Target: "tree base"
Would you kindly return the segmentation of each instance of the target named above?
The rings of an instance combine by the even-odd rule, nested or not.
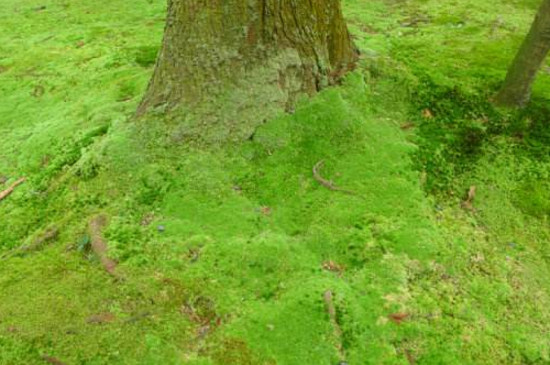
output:
[[[225,0],[224,4],[203,0],[170,0],[163,44],[155,70],[146,94],[138,110],[138,117],[160,107],[172,120],[178,120],[185,128],[186,138],[201,139],[210,142],[243,140],[252,135],[257,127],[280,112],[293,110],[300,95],[313,95],[324,87],[335,83],[348,71],[354,68],[358,53],[353,45],[342,15],[339,0],[321,0],[314,2],[286,2],[259,0],[246,7],[241,0]]]

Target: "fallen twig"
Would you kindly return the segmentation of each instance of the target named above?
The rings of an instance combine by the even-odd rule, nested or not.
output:
[[[333,191],[338,191],[346,194],[353,195],[357,195],[355,192],[337,187],[336,185],[335,187],[333,182],[325,179],[320,175],[320,169],[324,166],[324,162],[325,161],[321,160],[313,167],[313,175],[314,179],[320,183],[320,184]]]
[[[108,248],[102,236],[102,232],[103,228],[107,225],[107,218],[102,215],[98,215],[91,220],[89,224],[89,230],[91,241],[91,246],[93,251],[99,258],[101,263],[106,271],[111,275],[119,279],[119,277],[115,270],[117,265],[117,264],[114,260],[110,259],[107,255]]]
[[[26,178],[21,178],[15,182],[7,189],[1,192],[0,193],[0,201],[1,201],[7,197],[13,192],[16,187],[20,185],[26,181]]]

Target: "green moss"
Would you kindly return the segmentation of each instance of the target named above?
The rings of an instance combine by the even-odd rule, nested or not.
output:
[[[149,67],[154,65],[156,61],[157,55],[159,50],[157,46],[142,46],[136,48],[134,54],[136,63],[143,67]]]
[[[346,13],[364,57],[359,68],[340,85],[300,103],[293,115],[281,115],[257,128],[249,140],[229,145],[202,146],[199,138],[190,140],[188,126],[200,126],[200,120],[164,119],[161,113],[136,122],[130,120],[149,77],[162,31],[164,2],[153,1],[128,4],[117,1],[95,3],[9,2],[2,9],[0,71],[0,176],[29,178],[0,205],[0,363],[43,364],[42,354],[73,364],[336,364],[344,358],[351,364],[407,364],[409,357],[422,364],[542,364],[550,361],[548,338],[550,319],[548,197],[549,168],[545,74],[537,82],[534,103],[525,111],[509,113],[494,109],[487,100],[504,74],[510,56],[537,3],[501,4],[503,23],[491,37],[494,1],[458,1],[451,17],[444,2],[345,0]],[[125,281],[110,278],[89,246],[88,221],[100,212],[110,218],[103,235]],[[31,253],[12,255],[12,249],[33,241],[53,226],[60,234]],[[312,178],[312,167],[324,159],[323,177],[357,195],[328,190]],[[329,316],[323,294],[332,290],[339,333]],[[471,185],[477,186],[472,212],[460,207]],[[398,325],[388,316],[403,312],[409,316]],[[108,314],[104,323],[96,323],[99,314]],[[242,97],[235,93],[218,105]],[[428,108],[434,118],[421,116]],[[45,4],[43,12],[32,9]]]
[[[525,213],[541,218],[550,216],[550,187],[548,184],[548,179],[538,180],[540,181],[534,180],[525,182],[518,190],[515,202]]]

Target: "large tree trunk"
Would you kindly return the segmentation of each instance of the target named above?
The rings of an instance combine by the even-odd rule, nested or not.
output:
[[[152,79],[138,111],[140,115],[153,108],[161,106],[170,115],[177,115],[178,120],[185,125],[187,137],[223,140],[244,138],[251,135],[258,125],[282,109],[292,109],[298,96],[302,94],[313,94],[325,86],[335,82],[348,70],[352,68],[357,58],[357,52],[353,46],[341,11],[340,0],[170,0],[163,44]]]
[[[530,98],[532,85],[538,71],[542,65],[550,49],[550,0],[544,0],[537,14],[534,22],[529,33],[523,43],[509,71],[503,86],[495,98],[495,103],[499,105],[516,107],[520,107],[526,105]]]

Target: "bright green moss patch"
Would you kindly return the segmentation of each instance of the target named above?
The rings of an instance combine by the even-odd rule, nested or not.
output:
[[[550,362],[550,306],[549,189],[547,75],[542,74],[535,89],[535,101],[526,111],[511,113],[495,109],[487,100],[501,79],[523,31],[527,28],[537,3],[500,4],[501,15],[494,13],[495,2],[456,1],[451,15],[448,3],[432,1],[344,1],[347,17],[363,57],[359,68],[341,84],[301,103],[292,115],[282,115],[262,125],[247,142],[223,146],[205,146],[190,142],[182,120],[164,120],[161,114],[136,122],[131,119],[154,65],[164,19],[164,3],[156,1],[135,3],[9,1],[0,12],[0,177],[8,177],[1,190],[22,175],[29,179],[0,205],[0,364],[44,364],[44,354],[71,364],[332,364],[345,360],[351,364],[544,364]],[[122,280],[109,276],[90,246],[89,221],[100,212],[110,218],[102,233]],[[353,194],[329,190],[313,178],[312,168],[322,160],[321,176]],[[472,210],[461,205],[473,184],[477,187]],[[34,250],[14,250],[35,243]],[[52,229],[58,234],[40,241]]]

